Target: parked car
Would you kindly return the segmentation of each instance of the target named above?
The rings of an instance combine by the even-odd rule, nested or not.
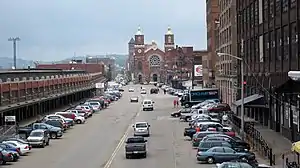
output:
[[[32,131],[27,139],[32,146],[38,146],[44,148],[46,146],[48,146],[50,141],[49,132],[45,130],[39,129],[38,130],[34,130]]]
[[[237,149],[237,148],[241,149],[245,149],[250,150],[250,146],[247,142],[240,140],[235,139],[226,135],[218,134],[215,134],[211,135],[207,135],[207,136],[203,138],[201,142],[212,141],[221,141],[228,142],[233,149]]]
[[[2,143],[11,145],[15,146],[15,147],[20,149],[21,155],[25,155],[26,153],[30,152],[31,148],[31,144],[30,146],[29,143],[22,143],[18,141],[14,140],[6,140],[2,141]]]
[[[62,129],[60,127],[56,127],[45,123],[34,123],[26,127],[20,127],[18,130],[18,134],[23,134],[27,135],[25,137],[27,138],[33,130],[41,129],[45,130],[49,133],[51,138],[53,139],[57,139],[58,137],[62,137],[63,135]]]
[[[89,114],[89,113],[84,111],[80,109],[71,109],[73,110],[69,110],[66,112],[71,112],[83,117],[86,119],[88,118]]]
[[[191,112],[191,109],[189,108],[183,108],[175,112],[172,112],[171,115],[173,117],[179,117],[182,115],[180,114],[189,113]]]
[[[88,113],[88,117],[92,117],[93,113],[93,110],[90,106],[86,105],[82,105],[78,106],[74,109],[78,110],[82,110]]]
[[[198,152],[196,157],[198,161],[202,161],[210,164],[215,163],[220,163],[233,160],[235,159],[248,160],[254,160],[255,158],[255,154],[251,152],[238,152],[228,147],[214,147],[204,152]],[[227,157],[224,157],[225,156]]]
[[[101,110],[101,103],[96,101],[88,101],[83,104],[85,105],[89,105],[87,106],[93,107],[91,108],[95,111],[97,111]]]
[[[150,94],[158,94],[159,90],[158,88],[151,88],[150,90]]]
[[[0,151],[2,158],[0,161],[3,162],[0,164],[4,165],[8,162],[12,162],[13,161],[13,157],[11,153],[3,149]]]
[[[192,142],[192,146],[194,147],[198,147],[200,142],[203,140],[201,139],[210,134],[221,134],[221,133],[214,131],[204,131],[202,132],[198,132],[193,135]]]
[[[85,123],[85,119],[84,117],[79,115],[75,113],[69,112],[70,111],[66,112],[59,112],[55,113],[55,115],[59,115],[63,116],[67,118],[73,119],[77,124],[80,124]]]
[[[125,147],[125,155],[127,160],[133,156],[142,156],[144,158],[148,157],[147,156],[147,151],[146,144],[147,140],[146,140],[142,137],[131,137],[127,139]]]
[[[44,121],[44,123],[50,125],[54,127],[61,128],[61,130],[66,131],[67,127],[66,123],[65,125],[64,122],[60,119],[52,119]]]
[[[65,124],[67,124],[68,127],[74,126],[74,120],[67,118],[61,115],[50,114],[50,115],[45,116],[44,119],[45,120],[58,119],[63,120]]]
[[[12,161],[14,162],[18,161],[18,160],[20,156],[20,155],[17,151],[10,147],[5,146],[6,147],[0,147],[0,151],[3,151],[4,150],[11,154],[13,158]],[[5,145],[1,145],[3,146]]]

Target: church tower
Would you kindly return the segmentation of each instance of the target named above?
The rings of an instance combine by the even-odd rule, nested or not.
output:
[[[165,51],[166,52],[170,50],[174,49],[175,45],[174,40],[174,35],[170,27],[168,27],[168,30],[166,34],[165,35],[165,41],[164,45]]]
[[[135,71],[135,78],[141,83],[144,77],[140,74],[143,74],[143,64],[144,60],[143,59],[145,50],[144,35],[140,27],[138,27],[138,30],[135,35],[134,55],[134,59]]]

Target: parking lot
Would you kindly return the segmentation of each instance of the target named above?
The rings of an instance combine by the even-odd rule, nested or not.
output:
[[[34,148],[28,155],[23,157],[17,162],[11,163],[10,166],[14,168],[35,167],[40,166],[44,168],[86,167],[93,168],[106,168],[110,167],[115,168],[125,168],[129,167],[133,168],[174,167],[178,168],[209,167],[205,164],[198,164],[196,161],[196,150],[191,148],[191,142],[187,140],[183,137],[183,129],[187,124],[179,121],[177,118],[171,118],[170,113],[179,109],[173,108],[173,101],[176,97],[166,94],[165,96],[162,91],[158,94],[149,94],[149,89],[154,86],[144,86],[148,92],[145,96],[140,94],[140,85],[124,86],[125,91],[122,98],[112,104],[106,109],[94,114],[93,118],[89,118],[85,124],[78,124],[64,134],[62,138],[51,140],[50,145],[44,148]],[[136,121],[147,121],[151,126],[150,130],[151,134],[147,141],[148,154],[147,158],[141,159],[125,159],[124,142],[127,136],[132,136],[132,124]],[[151,99],[155,102],[154,107],[154,111],[141,111],[141,100],[145,98]],[[130,97],[139,96],[139,103],[130,103]],[[129,87],[135,88],[135,92],[127,92]]]

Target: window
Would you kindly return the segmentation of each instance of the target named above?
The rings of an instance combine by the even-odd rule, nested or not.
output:
[[[224,148],[226,154],[227,153],[234,153],[234,150],[230,148]]]
[[[269,10],[268,6],[269,0],[264,0],[264,5],[263,12],[264,20],[268,20],[269,13],[268,8]]]
[[[270,46],[269,41],[269,35],[267,32],[264,36],[264,58],[267,62],[269,59],[269,50]]]
[[[224,152],[223,148],[216,148],[212,151],[215,152],[220,153],[224,153]]]
[[[287,12],[288,10],[288,6],[289,0],[282,0],[282,10],[283,12]]]
[[[273,0],[270,0],[270,5],[269,3],[270,7],[269,10],[269,14],[270,18],[273,18],[274,16],[274,4]]]
[[[297,0],[291,0],[291,8],[292,8],[296,7],[297,3]]]
[[[286,26],[282,29],[284,29],[283,40],[283,52],[284,60],[288,60],[289,56],[289,31],[288,26]]]
[[[150,56],[149,63],[150,63],[150,67],[156,66],[160,66],[160,60],[159,56],[155,55],[151,55],[153,56]]]
[[[271,49],[270,56],[270,60],[272,61],[276,60],[275,51],[275,34],[273,30],[271,33],[270,31],[270,51]]]
[[[142,62],[140,60],[138,63],[138,70],[141,71],[142,71],[143,67]]]
[[[277,51],[276,56],[276,60],[281,60],[281,56],[282,58],[281,53],[281,42],[282,44],[281,37],[281,32],[280,31],[282,30],[278,29],[276,31],[276,53]]]
[[[291,40],[292,50],[291,57],[297,57],[298,49],[297,44],[298,46],[298,36],[297,27],[296,23],[292,23],[291,28]]]
[[[281,11],[281,0],[276,0],[276,2],[275,7],[276,5],[275,10],[275,15],[278,16],[280,15]]]

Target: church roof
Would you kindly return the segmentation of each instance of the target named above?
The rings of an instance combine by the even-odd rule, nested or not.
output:
[[[135,42],[134,38],[131,38],[128,44],[134,44]]]

